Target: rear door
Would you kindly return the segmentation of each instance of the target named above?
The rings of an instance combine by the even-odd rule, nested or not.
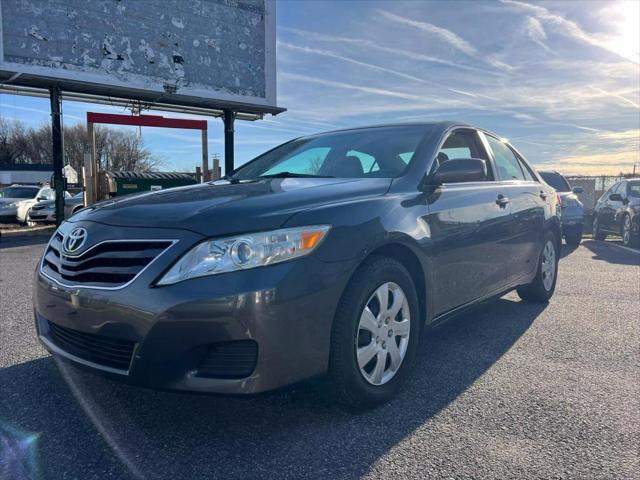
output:
[[[457,158],[480,158],[488,161],[489,181],[442,184],[428,199],[429,209],[427,221],[433,242],[434,290],[433,306],[436,316],[479,298],[501,290],[505,286],[507,258],[505,253],[510,229],[508,204],[499,202],[499,197],[502,193],[502,185],[497,182],[487,152],[476,130],[464,128],[453,131],[445,140],[438,153],[437,162],[453,161]]]
[[[489,134],[484,134],[487,143],[496,168],[498,177],[504,185],[503,191],[509,202],[511,214],[511,225],[510,240],[505,253],[509,258],[507,270],[508,283],[512,285],[517,284],[523,277],[530,277],[536,268],[542,242],[547,195],[526,164],[508,144]]]

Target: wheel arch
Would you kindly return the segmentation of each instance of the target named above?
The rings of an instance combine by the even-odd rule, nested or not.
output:
[[[553,221],[548,223],[545,229],[545,231],[551,231],[555,236],[558,242],[558,248],[561,248],[562,242],[562,231],[560,226],[558,222]]]
[[[428,320],[428,306],[427,302],[428,294],[427,288],[428,284],[425,270],[421,261],[417,253],[411,248],[404,243],[396,242],[391,242],[378,246],[362,259],[354,273],[366,262],[371,258],[377,256],[391,258],[402,264],[408,271],[414,283],[418,299],[419,315],[425,324]]]

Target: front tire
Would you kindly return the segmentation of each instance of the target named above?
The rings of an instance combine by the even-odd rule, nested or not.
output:
[[[551,231],[547,231],[544,238],[544,244],[539,259],[537,273],[535,278],[531,283],[517,288],[517,292],[521,299],[527,301],[545,303],[550,299],[555,290],[557,279],[559,252],[558,248],[560,243],[556,237]]]
[[[594,239],[597,240],[602,241],[606,239],[606,235],[601,229],[599,225],[599,223],[597,215],[594,215],[594,218],[592,226],[592,234]]]
[[[414,284],[406,268],[394,259],[383,257],[371,257],[359,268],[349,283],[339,303],[332,330],[330,359],[327,380],[327,390],[333,399],[344,406],[356,410],[372,408],[388,401],[395,395],[408,375],[415,356],[420,330],[420,322],[417,295]]]
[[[627,213],[623,219],[621,232],[623,240],[623,245],[630,247],[636,247],[640,245],[640,234],[634,233],[632,227],[631,218]]]

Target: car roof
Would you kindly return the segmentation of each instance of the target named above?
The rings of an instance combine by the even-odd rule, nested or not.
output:
[[[479,127],[462,122],[454,121],[434,121],[432,122],[403,122],[393,123],[375,124],[351,127],[326,131],[301,137],[300,138],[312,137],[318,135],[322,135],[332,133],[336,133],[361,130],[380,128],[399,127],[405,127],[434,126],[439,127],[442,131],[454,127],[463,127],[472,128],[483,131],[488,131]]]

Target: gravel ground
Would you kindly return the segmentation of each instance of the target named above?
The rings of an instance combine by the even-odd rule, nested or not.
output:
[[[603,242],[585,241],[579,249],[563,251],[557,292],[548,306],[522,303],[514,293],[474,309],[426,336],[411,380],[396,400],[374,411],[353,416],[326,402],[309,386],[252,398],[226,398],[150,391],[118,384],[57,363],[35,342],[30,297],[31,275],[43,246],[39,238],[0,244],[0,479],[114,479],[395,478],[527,478],[624,479],[640,478],[639,450],[640,428],[640,255]]]

